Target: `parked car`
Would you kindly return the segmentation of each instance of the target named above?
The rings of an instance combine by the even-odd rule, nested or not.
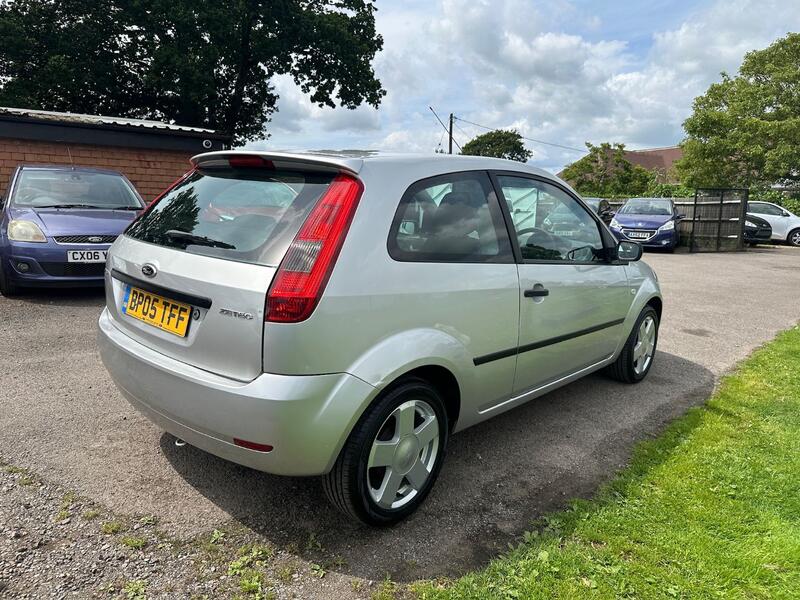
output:
[[[638,242],[646,247],[667,249],[671,251],[679,244],[678,222],[686,216],[678,213],[672,200],[668,198],[631,198],[615,214],[610,223],[611,230],[619,240],[630,240]]]
[[[753,245],[760,243],[770,243],[772,236],[772,230],[770,224],[766,220],[754,215],[748,214],[745,220],[743,234],[744,242]]]
[[[772,229],[772,239],[790,244],[800,248],[800,217],[776,204],[760,201],[750,201],[748,204],[748,216],[753,215],[761,218],[767,221],[770,225]]]
[[[548,231],[552,231],[556,229],[570,231],[575,227],[579,227],[582,223],[578,216],[573,213],[568,206],[561,205],[548,212],[543,222],[544,228]],[[597,214],[598,214],[603,222],[609,223],[614,214],[607,200],[596,198],[583,198],[584,203]]]
[[[116,238],[144,208],[144,203],[132,184],[119,172],[109,170],[62,166],[18,166],[12,175],[7,193],[0,202],[0,293],[10,295],[25,287],[102,285],[107,250]]]
[[[597,214],[598,214],[604,223],[609,224],[615,213],[608,200],[600,198],[587,197],[589,198],[583,198],[585,203]]]
[[[522,163],[482,157],[303,154],[215,152],[194,157],[195,170],[168,191],[114,243],[109,252],[106,274],[107,305],[98,321],[101,358],[123,395],[156,424],[184,441],[230,461],[275,474],[298,476],[323,475],[324,488],[332,503],[348,515],[372,525],[390,524],[407,516],[422,503],[439,473],[450,435],[604,367],[620,381],[634,383],[646,377],[654,359],[662,301],[656,276],[642,261],[639,244],[617,241],[571,189],[550,174]],[[578,236],[545,231],[542,220],[565,205],[583,225]]]

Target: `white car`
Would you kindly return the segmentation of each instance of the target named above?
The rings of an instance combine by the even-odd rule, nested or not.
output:
[[[748,203],[748,214],[753,214],[766,220],[772,228],[772,240],[784,241],[793,246],[800,247],[800,217],[792,213],[779,205],[767,202],[759,201],[752,201]]]

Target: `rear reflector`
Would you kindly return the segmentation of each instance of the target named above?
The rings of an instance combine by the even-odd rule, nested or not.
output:
[[[235,445],[248,449],[261,452],[269,452],[273,450],[273,446],[266,444],[262,444],[248,441],[236,438],[233,439]]]
[[[310,316],[321,297],[345,238],[363,190],[363,184],[352,176],[340,174],[331,183],[328,189],[312,210],[287,251],[273,280],[267,295],[265,321],[290,323],[302,321]]]

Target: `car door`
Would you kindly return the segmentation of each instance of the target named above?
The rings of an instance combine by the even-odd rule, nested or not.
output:
[[[588,370],[612,355],[624,333],[622,327],[633,298],[624,266],[606,261],[607,250],[597,217],[565,188],[529,175],[503,172],[492,174],[498,193],[505,203],[514,249],[517,253],[520,285],[520,330],[513,395],[522,395],[582,370]],[[551,219],[549,215],[566,211],[573,215],[574,219]]]
[[[748,212],[752,213],[768,221],[772,229],[772,238],[782,240],[786,239],[789,219],[784,215],[785,211],[779,207],[770,203],[762,202],[748,202]]]
[[[485,171],[468,171],[443,174],[417,181],[406,190],[397,209],[388,239],[388,252],[394,262],[378,281],[380,297],[393,297],[397,307],[388,322],[393,330],[419,329],[443,332],[463,346],[472,364],[456,375],[463,389],[460,426],[475,423],[478,407],[485,403],[494,404],[508,399],[513,385],[519,325],[519,286],[517,269],[502,211],[489,177]],[[362,336],[387,336],[386,332],[362,332]],[[501,355],[493,355],[498,349],[512,349]]]

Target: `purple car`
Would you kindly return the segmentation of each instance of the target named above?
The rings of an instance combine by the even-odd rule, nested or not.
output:
[[[24,287],[102,285],[107,251],[110,245],[145,208],[145,204],[131,183],[119,172],[101,169],[63,166],[18,166],[12,176],[7,194],[0,201],[0,294],[9,295]]]

